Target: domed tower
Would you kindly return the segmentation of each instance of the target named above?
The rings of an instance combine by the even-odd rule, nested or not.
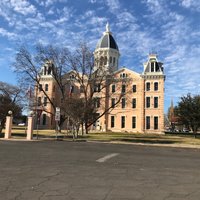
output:
[[[110,28],[108,23],[107,22],[106,29],[106,30],[101,38],[98,42],[96,48],[94,52],[95,63],[94,70],[95,71],[100,68],[111,73],[118,70],[118,65],[120,53],[119,52],[118,46],[110,31]]]

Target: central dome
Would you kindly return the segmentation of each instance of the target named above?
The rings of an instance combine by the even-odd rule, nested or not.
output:
[[[118,47],[118,46],[113,37],[111,32],[110,31],[109,25],[107,23],[106,28],[106,32],[104,32],[104,34],[101,38],[97,44],[96,49],[101,48],[110,48],[114,49],[119,50]]]

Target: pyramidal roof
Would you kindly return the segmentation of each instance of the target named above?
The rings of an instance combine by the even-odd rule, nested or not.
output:
[[[101,38],[97,44],[96,49],[101,48],[110,48],[114,49],[119,50],[118,47],[118,46],[112,35],[112,33],[110,31],[110,27],[108,23],[106,25],[106,30]]]

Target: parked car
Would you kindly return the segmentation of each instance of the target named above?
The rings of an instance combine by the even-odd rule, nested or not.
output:
[[[18,126],[25,126],[25,123],[19,123]]]
[[[183,128],[183,132],[186,133],[190,132],[190,130],[186,128]]]

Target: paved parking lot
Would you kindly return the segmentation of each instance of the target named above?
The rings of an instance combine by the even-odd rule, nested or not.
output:
[[[79,142],[53,141],[24,142],[14,141],[0,141],[0,199],[3,200],[13,199],[18,200],[32,200],[30,199],[41,200],[184,200],[200,200],[200,149],[188,149],[168,148],[128,145]]]

